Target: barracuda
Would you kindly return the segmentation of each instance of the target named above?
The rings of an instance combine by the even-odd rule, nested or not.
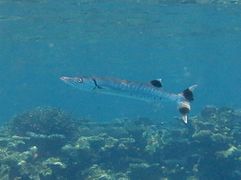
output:
[[[68,77],[63,76],[63,77],[59,78],[66,83],[76,88],[84,91],[93,92],[97,92],[101,93],[106,94],[121,96],[140,100],[148,102],[153,102],[159,104],[163,100],[167,100],[171,101],[176,102],[179,111],[181,115],[181,118],[185,124],[188,120],[188,113],[190,112],[191,108],[190,104],[193,99],[193,91],[198,85],[193,85],[186,89],[182,92],[177,94],[164,91],[162,87],[161,79],[157,79],[153,80],[148,83],[141,83],[125,80],[111,78],[91,77],[84,77],[86,76],[78,77]]]

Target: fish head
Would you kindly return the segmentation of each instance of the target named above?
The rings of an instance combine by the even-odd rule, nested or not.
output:
[[[69,77],[64,76],[60,77],[60,79],[61,80],[67,84],[73,86],[78,86],[78,85],[83,83],[83,78],[79,77]]]
[[[95,79],[94,78],[82,77],[84,76],[80,77],[69,77],[63,76],[59,79],[61,80],[67,84],[75,88],[77,88],[81,90],[86,91],[94,90],[100,88],[97,84]]]

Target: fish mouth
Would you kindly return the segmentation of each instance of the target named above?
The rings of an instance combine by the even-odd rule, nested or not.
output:
[[[63,77],[60,77],[60,81],[61,80],[65,82],[68,82],[66,81],[70,80],[70,78],[65,76],[61,76]]]
[[[69,77],[64,76],[60,77],[60,79],[61,80],[66,83],[69,84],[75,84],[78,83],[76,84],[83,83],[83,78],[81,77]]]

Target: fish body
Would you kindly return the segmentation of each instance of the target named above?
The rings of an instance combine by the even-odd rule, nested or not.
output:
[[[147,83],[140,83],[132,81],[125,80],[113,78],[91,77],[87,77],[83,76],[79,77],[68,77],[64,76],[59,78],[66,83],[76,88],[84,91],[101,93],[131,98],[148,102],[153,102],[159,104],[164,100],[168,100],[176,102],[178,106],[179,111],[182,115],[182,118],[185,123],[187,123],[187,115],[190,110],[190,103],[193,99],[192,91],[196,85],[190,87],[185,90],[181,93],[177,94],[164,91],[162,87],[161,80],[159,79],[151,81]]]

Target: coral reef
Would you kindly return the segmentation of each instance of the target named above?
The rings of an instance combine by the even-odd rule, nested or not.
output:
[[[54,108],[37,108],[33,110],[22,114],[9,121],[9,123],[1,128],[0,133],[0,175],[1,179],[32,179],[36,180],[41,179],[93,179],[100,180],[119,179],[123,180],[136,179],[159,179],[163,180],[176,179],[182,180],[213,179],[241,179],[241,111],[228,108],[219,108],[212,106],[206,106],[199,115],[190,118],[190,122],[187,126],[180,121],[171,124],[158,122],[143,118],[131,120],[132,119],[118,119],[111,122],[96,122],[88,120],[82,120],[76,121],[62,111]]]
[[[62,111],[56,108],[46,107],[37,107],[37,108],[19,115],[14,118],[9,122],[10,126],[9,125],[9,130],[15,133],[15,135],[24,136],[26,135],[26,133],[32,132],[36,134],[52,135],[53,134],[60,134],[66,137],[67,138],[71,138],[73,137],[75,132],[76,132],[76,121],[73,119],[68,115]]]

